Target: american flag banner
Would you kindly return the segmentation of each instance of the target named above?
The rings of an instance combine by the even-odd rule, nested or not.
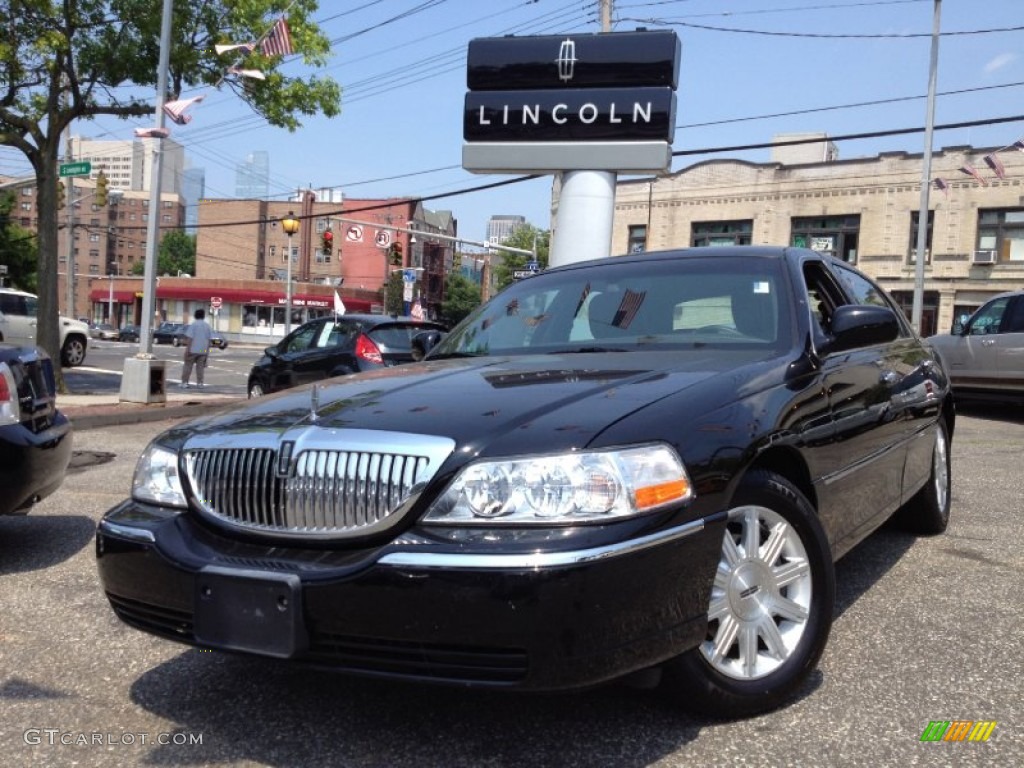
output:
[[[147,138],[167,138],[170,134],[170,130],[166,128],[134,128],[134,134],[136,137]]]
[[[262,71],[253,69],[247,69],[236,66],[231,66],[226,70],[227,74],[231,74],[241,77],[246,77],[265,81],[266,77]]]
[[[963,173],[972,177],[984,186],[988,186],[988,182],[985,179],[974,167],[969,164],[964,164],[959,170]]]
[[[947,183],[944,179],[940,178],[934,178],[934,185],[936,189],[940,190],[948,197],[949,192],[949,188]]]
[[[238,44],[218,44],[214,46],[216,54],[221,55],[230,51],[243,49],[247,54],[255,50],[256,44],[251,42],[250,43]]]
[[[624,329],[628,328],[635,318],[642,304],[646,297],[646,291],[641,292],[637,292],[627,289],[612,320],[611,325]]]
[[[1006,177],[1005,167],[1001,161],[995,153],[991,153],[983,158],[984,161],[993,171],[999,179],[1005,179]]]
[[[286,56],[293,53],[292,44],[289,31],[285,17],[282,15],[267,34],[260,44],[263,54],[270,56]]]
[[[1019,139],[1021,140],[1016,141],[1013,146],[1020,151],[1024,151],[1024,139]]]
[[[163,111],[167,117],[175,123],[180,125],[184,125],[191,121],[192,117],[184,112],[185,110],[194,103],[202,101],[206,95],[201,95],[192,98],[167,102],[163,107]]]

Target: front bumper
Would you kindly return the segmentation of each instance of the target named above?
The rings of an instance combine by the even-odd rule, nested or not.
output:
[[[0,501],[0,514],[19,511],[54,492],[63,482],[72,451],[72,424],[62,413],[57,412],[48,428],[40,432],[33,432],[21,424],[0,425],[0,489],[3,497]]]
[[[128,501],[106,513],[97,532],[98,566],[103,587],[116,615],[135,628],[194,645],[294,659],[367,675],[533,690],[556,690],[596,684],[660,662],[693,647],[705,638],[708,598],[720,551],[725,516],[700,520],[654,534],[587,549],[480,554],[406,536],[384,546],[356,551],[287,549],[227,539],[185,514],[168,517],[165,511]]]

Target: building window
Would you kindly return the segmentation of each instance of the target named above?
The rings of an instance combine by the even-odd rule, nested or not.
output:
[[[33,187],[21,187],[21,195],[24,197],[31,197],[33,194]]]
[[[1024,262],[1024,208],[989,210],[979,210],[977,250],[982,251],[995,251],[997,262]]]
[[[631,225],[628,229],[627,253],[639,253],[646,250],[647,232],[647,225]]]
[[[99,242],[100,238],[99,234],[95,233],[90,233],[89,237],[89,241],[92,242]]]
[[[917,245],[918,233],[919,211],[911,211],[911,217],[910,238],[907,256],[907,263],[912,264],[916,263],[915,257]],[[931,264],[932,237],[934,221],[934,211],[929,211],[926,236],[925,259],[926,264]]]
[[[691,229],[691,246],[717,246],[750,245],[752,236],[753,220],[738,220],[737,221],[693,222]]]
[[[269,247],[269,257],[272,259],[276,257],[276,246],[272,245],[270,246]]]
[[[836,257],[848,263],[856,264],[857,260],[860,217],[856,215],[842,216],[812,217],[794,217],[791,223],[791,246],[807,248]]]
[[[98,265],[94,264],[90,264],[88,268],[88,273],[94,275],[99,274],[99,269]]]
[[[90,259],[94,259],[94,260],[99,258],[99,251],[94,249],[89,251],[89,255]]]

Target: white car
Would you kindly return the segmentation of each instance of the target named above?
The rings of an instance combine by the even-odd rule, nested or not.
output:
[[[957,323],[951,334],[941,334],[927,339],[941,356],[949,375],[955,396],[962,398],[1014,401],[1024,400],[1024,290],[997,295],[982,306],[966,321]]]
[[[37,312],[38,298],[33,294],[10,288],[0,288],[0,342],[35,345],[37,334]],[[61,364],[66,367],[81,365],[85,360],[88,343],[88,324],[62,316],[59,319]]]

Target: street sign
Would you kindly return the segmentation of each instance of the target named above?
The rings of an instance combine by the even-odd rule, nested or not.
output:
[[[89,175],[91,171],[91,161],[78,161],[80,162],[64,163],[59,165],[59,177],[80,176]]]
[[[215,296],[210,298],[210,304],[211,308],[215,310],[219,310],[222,306],[222,297]]]
[[[378,248],[387,248],[391,243],[391,233],[387,230],[377,230],[375,236],[375,243]]]

